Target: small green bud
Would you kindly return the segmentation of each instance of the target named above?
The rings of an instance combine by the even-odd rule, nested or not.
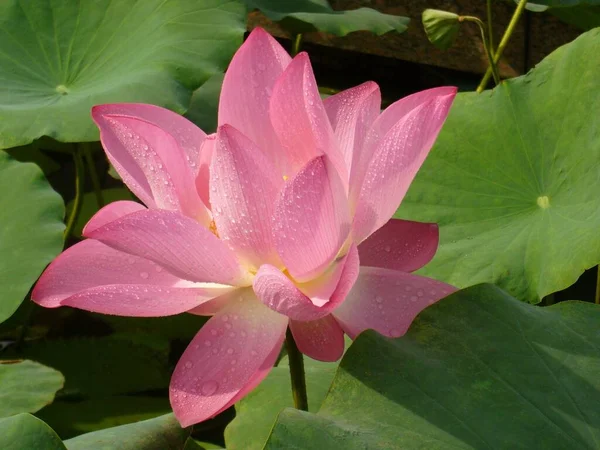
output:
[[[453,44],[460,27],[459,15],[446,11],[431,9],[425,9],[422,14],[422,22],[429,41],[441,50],[446,50]]]

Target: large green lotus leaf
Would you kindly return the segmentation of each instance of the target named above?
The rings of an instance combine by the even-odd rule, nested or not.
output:
[[[379,35],[392,31],[401,32],[406,30],[410,19],[400,16],[384,14],[370,8],[361,8],[345,11],[334,11],[326,0],[243,0],[249,7],[258,9],[273,21],[281,21],[283,26],[294,33],[300,33],[318,30],[342,36],[355,31],[369,31]]]
[[[551,8],[549,12],[563,21],[586,31],[596,27],[600,26],[600,2],[597,6],[590,6],[584,5],[568,8]]]
[[[4,361],[0,360],[0,418],[26,412],[35,412],[52,402],[56,392],[63,387],[64,379],[61,373],[51,368],[35,362],[26,360],[20,360]]]
[[[0,419],[0,447],[4,450],[66,450],[66,448],[57,435],[49,426],[39,419],[29,414],[23,413],[8,418]]]
[[[223,70],[241,42],[245,27],[245,6],[235,1],[209,0],[96,0],[92,1],[44,0],[25,2],[18,0],[5,0],[0,3],[0,149],[26,144],[44,134],[64,143],[98,140],[98,133],[90,118],[90,108],[95,104],[115,102],[141,102],[157,104],[183,113],[188,105],[193,91],[213,74]]]
[[[99,430],[154,418],[172,412],[166,390],[163,397],[152,397],[140,395],[103,396],[80,401],[66,400],[57,400],[37,413],[36,416],[45,421],[64,439]]]
[[[492,281],[520,299],[534,303],[546,295],[567,288],[587,269],[600,262],[600,183],[599,171],[600,151],[600,120],[595,111],[600,110],[600,28],[584,34],[571,43],[556,50],[525,76],[506,81],[492,91],[459,94],[435,146],[413,183],[396,216],[440,224],[440,247],[433,261],[424,268],[423,273],[461,287]]]
[[[63,395],[82,396],[86,398],[94,398],[166,388],[169,382],[170,374],[168,359],[169,345],[166,340],[151,335],[123,334],[100,338],[94,337],[85,337],[66,339],[42,340],[31,342],[20,350],[19,355],[53,367],[61,371],[66,380]],[[7,350],[7,357],[17,356]]]
[[[64,213],[64,205],[62,199],[50,186],[37,165],[30,163],[20,163],[13,160],[4,152],[0,151],[0,311],[0,324],[14,313],[44,268],[62,250],[64,225],[62,221]]]
[[[600,328],[600,306],[589,303],[570,301],[543,308],[520,302],[495,286],[479,285],[456,293],[423,311],[413,323],[405,336],[398,339],[387,339],[370,330],[361,334],[344,356],[330,390],[318,414],[304,413],[289,408],[280,415],[265,449],[334,449],[362,450],[423,449],[433,450],[498,448],[507,449],[597,449],[600,441]]]
[[[236,404],[236,417],[227,427],[225,431],[226,446],[228,450],[261,450],[279,413],[285,408],[294,406],[292,396],[289,367],[283,359],[278,366],[273,368],[265,380],[246,397]],[[323,363],[304,357],[307,388],[307,394],[310,411],[318,411],[321,404],[327,393],[337,367],[337,363]]]
[[[169,414],[152,419],[85,434],[68,440],[64,442],[68,450],[112,450],[116,449],[123,450],[182,450],[190,433],[190,429],[182,429],[173,415]]]

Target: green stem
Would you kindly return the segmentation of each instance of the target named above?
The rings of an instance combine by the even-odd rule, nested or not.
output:
[[[493,39],[494,41],[493,32],[492,11],[492,4],[491,0],[487,0],[487,14],[488,36],[489,49],[490,48],[492,54],[495,52],[494,48]]]
[[[493,77],[496,85],[500,83],[500,78],[498,72],[497,66],[492,55],[492,51],[493,51],[488,39],[486,39],[485,28],[484,24],[479,18],[472,16],[460,16],[459,19],[460,22],[466,21],[467,22],[472,22],[477,24],[480,30],[482,40],[486,53],[489,65],[491,68]]]
[[[520,1],[502,38],[497,50],[494,55],[494,63],[498,63],[506,47],[511,36],[515,29],[528,1],[526,0],[520,0]],[[485,74],[476,91],[480,94],[485,88],[492,74],[492,70],[490,66]]]
[[[308,403],[304,368],[303,357],[296,344],[290,329],[288,328],[286,335],[286,344],[289,362],[292,392],[295,408],[301,410],[308,411]]]
[[[90,176],[94,190],[98,207],[98,208],[102,208],[105,204],[102,192],[101,185],[100,181],[97,174],[89,143],[82,143],[80,145],[82,149],[86,164],[87,164]]]
[[[291,56],[293,57],[297,55],[300,51],[302,45],[303,39],[303,34],[300,33],[295,35],[294,41],[292,47]]]
[[[67,241],[72,232],[80,212],[83,201],[83,193],[84,185],[85,169],[83,160],[80,149],[76,146],[73,152],[73,157],[75,165],[75,198],[73,203],[73,207],[68,218],[66,228],[64,234],[64,240]]]
[[[596,304],[599,305],[600,305],[600,264],[598,267],[598,272],[596,280]]]

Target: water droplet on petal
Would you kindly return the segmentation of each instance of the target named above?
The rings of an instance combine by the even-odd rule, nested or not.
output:
[[[146,279],[150,276],[149,275],[147,272],[141,272],[140,275],[141,278]]]
[[[217,391],[218,387],[218,383],[214,380],[210,380],[206,382],[201,386],[201,391],[202,395],[207,396],[209,396],[213,394]]]
[[[194,365],[189,361],[185,363],[185,367],[188,369],[189,369]]]
[[[232,348],[228,348],[227,350],[227,354],[231,355],[232,353],[233,355],[234,350]]]

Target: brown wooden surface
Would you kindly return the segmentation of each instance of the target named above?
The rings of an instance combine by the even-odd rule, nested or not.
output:
[[[380,37],[368,32],[356,32],[343,37],[338,37],[324,33],[314,32],[304,34],[305,41],[311,43],[414,62],[479,74],[484,72],[488,66],[481,42],[479,30],[474,23],[463,23],[455,44],[447,51],[439,51],[428,41],[422,27],[421,18],[422,11],[427,8],[441,9],[454,12],[460,15],[474,15],[486,21],[485,0],[330,0],[332,7],[338,10],[346,10],[361,7],[369,7],[385,13],[410,17],[411,22],[407,31],[401,34],[392,32]],[[513,35],[500,66],[501,76],[508,77],[519,75],[539,62],[556,48],[572,40],[579,35],[580,31],[545,13],[541,14],[527,13],[527,17],[523,16]],[[511,2],[494,0],[493,8],[495,40],[496,46],[511,17],[515,7]],[[248,27],[262,26],[277,37],[292,38],[287,32],[258,12],[252,12],[249,16]]]

